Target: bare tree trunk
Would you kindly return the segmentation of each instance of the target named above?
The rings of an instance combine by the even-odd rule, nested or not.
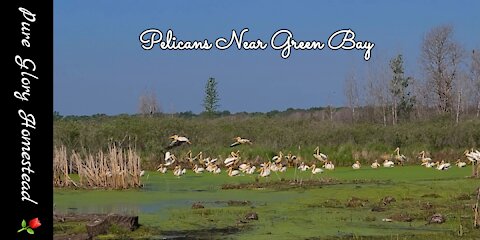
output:
[[[476,117],[479,118],[480,114],[480,101],[479,101],[477,106],[477,110]]]
[[[459,122],[460,109],[462,94],[462,90],[459,90],[458,102],[457,103],[456,119],[456,124],[460,123]]]
[[[383,120],[384,127],[385,126],[387,126],[386,110],[386,106],[384,105],[382,105]]]
[[[473,224],[474,228],[480,228],[480,211],[479,207],[480,195],[480,187],[478,187],[477,190],[477,196],[476,203],[473,207],[474,217],[474,222]]]

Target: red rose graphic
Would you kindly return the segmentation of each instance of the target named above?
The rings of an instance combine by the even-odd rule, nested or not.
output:
[[[29,224],[30,228],[35,229],[39,227],[40,225],[41,227],[41,224],[38,218],[35,218],[31,220],[30,219]]]
[[[34,230],[32,229],[35,229],[41,226],[41,224],[38,218],[39,217],[32,219],[31,219],[28,224],[28,227],[26,222],[24,219],[21,223],[21,227],[23,227],[16,232],[28,231],[27,232],[27,233],[32,234],[34,234]]]

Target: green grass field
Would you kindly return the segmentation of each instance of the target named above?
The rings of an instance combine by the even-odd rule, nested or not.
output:
[[[119,191],[109,190],[93,190],[55,189],[54,200],[56,213],[108,213],[112,212],[138,215],[141,227],[133,232],[120,232],[100,237],[114,239],[125,238],[160,239],[164,237],[185,236],[208,239],[326,239],[330,238],[361,239],[377,238],[382,239],[480,239],[480,229],[472,229],[474,196],[475,189],[480,186],[480,180],[467,178],[471,173],[471,167],[461,168],[453,167],[447,171],[441,171],[415,166],[373,169],[365,166],[359,170],[343,167],[314,176],[309,172],[296,173],[292,167],[285,173],[273,174],[267,179],[259,179],[257,184],[254,176],[228,177],[224,171],[219,175],[205,174],[196,175],[190,171],[180,178],[174,177],[171,171],[164,175],[154,172],[147,172],[142,180],[145,185],[144,189]],[[56,223],[54,227],[56,234],[85,231],[83,226],[67,226],[73,223]],[[428,217],[438,212],[447,218],[444,224],[427,224]],[[241,221],[248,212],[257,212],[259,220]],[[241,184],[246,188],[234,189],[222,189],[223,184]],[[386,205],[381,203],[381,199],[388,196],[394,197],[396,201]],[[302,180],[303,184],[290,184],[294,176]],[[192,203],[200,203],[206,208],[200,209],[192,209]],[[392,219],[392,222],[381,221],[386,218]],[[371,211],[374,207],[384,211]]]

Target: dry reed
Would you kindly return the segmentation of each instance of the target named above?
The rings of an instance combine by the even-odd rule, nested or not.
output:
[[[65,147],[55,148],[54,165],[54,186],[59,187],[67,187],[73,185],[85,188],[125,189],[130,188],[137,188],[142,186],[140,179],[141,168],[140,164],[141,160],[135,149],[128,147],[126,150],[111,144],[105,154],[102,149],[95,154],[88,153],[82,154],[73,151],[68,160]],[[78,172],[78,184],[72,181],[67,173]]]

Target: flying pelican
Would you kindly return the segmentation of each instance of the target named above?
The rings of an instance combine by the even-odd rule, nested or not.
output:
[[[464,167],[468,164],[466,162],[462,162],[459,158],[456,162],[456,166],[458,166],[460,168]]]
[[[175,134],[175,135],[170,136],[169,138],[172,139],[172,142],[168,145],[166,149],[170,149],[181,145],[184,143],[186,143],[191,144],[191,143],[188,138],[187,138],[183,136],[179,136]]]
[[[233,170],[233,167],[229,167],[228,170],[228,176],[233,177],[233,176],[237,176],[241,173],[240,172],[239,170]]]
[[[250,144],[251,146],[252,142],[248,139],[243,138],[239,137],[235,137],[237,138],[232,139],[237,141],[233,143],[229,146],[232,147],[242,144]]]
[[[160,164],[157,170],[158,172],[162,173],[166,173],[167,171],[167,167],[166,167],[162,164]]]
[[[327,161],[324,165],[325,169],[330,170],[334,170],[335,166],[334,165],[331,161]]]
[[[398,164],[403,166],[404,162],[406,161],[406,157],[404,155],[400,155],[400,148],[398,147],[393,151],[396,152],[396,156],[395,154],[394,159],[397,163]]]
[[[376,168],[380,167],[380,165],[376,159],[371,165],[371,168],[377,169]]]
[[[394,167],[394,162],[390,160],[384,160],[383,165],[385,167]]]
[[[325,162],[328,158],[328,156],[324,154],[319,151],[319,146],[317,146],[314,151],[316,152],[313,154],[314,158],[320,161]]]
[[[318,173],[322,173],[323,171],[323,169],[319,168],[317,168],[315,164],[313,164],[310,166],[312,174],[314,174],[314,175]]]
[[[357,160],[352,166],[353,169],[360,169],[361,165],[359,161]]]

